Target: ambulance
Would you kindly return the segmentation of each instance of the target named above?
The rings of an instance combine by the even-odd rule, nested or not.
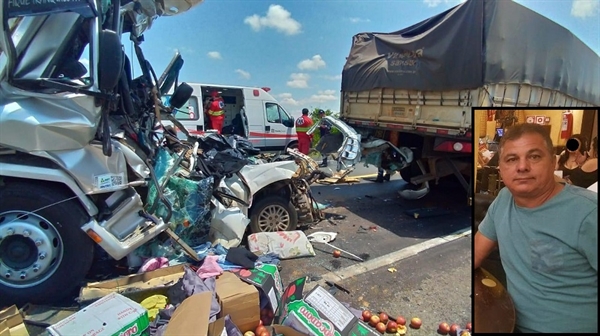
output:
[[[247,138],[255,147],[264,151],[278,151],[297,147],[297,136],[294,125],[295,118],[281,106],[279,102],[269,93],[270,89],[266,87],[250,87],[192,83],[186,83],[193,87],[193,94],[186,104],[175,112],[175,116],[191,134],[202,134],[210,131],[210,119],[204,112],[204,107],[208,104],[212,91],[217,91],[224,101],[225,119],[223,125],[222,134],[227,135],[235,134]],[[162,98],[164,103],[168,103],[170,96],[165,94]],[[164,121],[164,125],[169,125],[169,121]],[[177,133],[182,136],[181,132]]]

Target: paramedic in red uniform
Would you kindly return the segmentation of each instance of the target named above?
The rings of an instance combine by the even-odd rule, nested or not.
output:
[[[212,99],[208,107],[208,114],[210,118],[211,124],[212,129],[215,129],[220,135],[223,126],[224,118],[224,101],[222,97],[221,98],[216,90],[211,93]]]
[[[306,132],[310,129],[313,124],[312,119],[308,116],[309,110],[305,107],[302,111],[302,116],[297,119],[295,123],[296,127],[296,131],[298,138],[298,150],[304,154],[308,154],[311,146],[311,137]]]

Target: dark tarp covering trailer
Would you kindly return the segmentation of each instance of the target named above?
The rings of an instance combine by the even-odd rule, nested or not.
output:
[[[384,88],[424,91],[440,91],[474,89],[487,85],[502,84],[525,84],[562,93],[588,105],[600,105],[600,57],[567,29],[539,14],[512,1],[502,0],[469,0],[442,13],[406,28],[392,33],[361,33],[353,36],[353,44],[342,74],[342,92],[356,92]]]

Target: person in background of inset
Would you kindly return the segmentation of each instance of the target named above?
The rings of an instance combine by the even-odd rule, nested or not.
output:
[[[298,136],[298,149],[302,154],[308,155],[311,145],[312,137],[307,134],[307,131],[313,126],[313,122],[309,115],[309,110],[306,108],[302,108],[302,116],[296,119],[295,123],[297,136]]]
[[[215,89],[211,94],[211,100],[209,104],[207,104],[207,113],[209,116],[211,124],[211,128],[217,130],[218,134],[221,134],[224,120],[224,109],[225,105],[223,99]]]
[[[588,159],[582,164],[571,171],[570,176],[566,180],[570,183],[577,186],[584,188],[588,188],[598,180],[598,161],[597,146],[598,138],[594,137],[590,144],[590,148],[587,152]]]
[[[589,190],[555,181],[554,172],[556,159],[549,132],[541,125],[525,123],[510,127],[501,140],[499,148],[499,169],[504,185],[490,206],[474,237],[473,259],[475,268],[479,267],[492,251],[498,247],[503,268],[506,274],[507,288],[515,307],[517,332],[564,333],[598,333],[598,288],[597,284],[598,248],[598,203],[597,194]],[[556,323],[559,319],[569,323]]]
[[[580,134],[576,134],[567,139],[566,148],[559,156],[556,165],[555,170],[562,171],[562,178],[568,181],[570,176],[574,170],[581,166],[588,158],[587,149],[588,151],[588,142],[587,138]]]
[[[325,136],[330,134],[331,130],[331,125],[328,124],[324,119],[326,115],[325,111],[321,109],[318,111],[320,120],[319,125],[320,137],[321,139]],[[328,165],[328,159],[327,155],[324,155],[322,163],[318,166],[323,167],[327,167]]]

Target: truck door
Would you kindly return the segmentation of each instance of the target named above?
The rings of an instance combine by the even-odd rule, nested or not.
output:
[[[265,130],[265,147],[275,150],[283,150],[291,140],[295,138],[294,120],[283,108],[276,103],[270,102],[265,102],[265,113],[266,117]]]

